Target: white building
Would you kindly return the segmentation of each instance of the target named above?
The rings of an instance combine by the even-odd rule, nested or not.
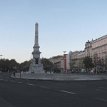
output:
[[[71,67],[75,67],[82,68],[83,66],[83,58],[87,56],[91,57],[94,63],[95,59],[98,63],[99,60],[103,62],[101,63],[106,63],[107,55],[107,35],[106,35],[104,36],[103,36],[97,39],[89,41],[89,39],[85,44],[85,49],[83,51],[79,51],[71,52],[70,55]]]

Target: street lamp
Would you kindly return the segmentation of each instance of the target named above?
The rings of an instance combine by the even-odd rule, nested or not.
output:
[[[2,60],[2,56],[4,55],[0,55],[0,56]]]
[[[66,68],[66,51],[63,51],[64,55],[63,58],[64,56],[64,71],[66,74],[67,69]]]

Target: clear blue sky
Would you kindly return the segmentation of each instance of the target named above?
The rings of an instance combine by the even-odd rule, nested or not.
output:
[[[2,58],[16,59],[18,62],[22,62],[31,58],[31,52],[33,51],[34,39],[34,26],[37,21],[39,24],[39,37],[40,51],[42,52],[41,57],[45,57],[48,58],[59,54],[63,54],[64,49],[68,52],[70,51],[83,50],[84,48],[85,42],[92,39],[92,38],[95,39],[107,34],[107,0],[0,0],[0,54],[3,54]]]

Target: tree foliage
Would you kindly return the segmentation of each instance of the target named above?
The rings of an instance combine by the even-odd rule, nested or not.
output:
[[[53,67],[53,64],[49,59],[43,58],[42,57],[41,62],[43,65],[45,71],[48,72],[46,71],[51,71]]]
[[[94,67],[94,65],[92,61],[92,58],[91,58],[87,56],[87,58],[86,56],[83,60],[84,65],[86,69],[89,69]]]
[[[19,65],[20,64],[16,62],[15,59],[10,59],[12,60],[6,59],[0,59],[0,71],[6,72],[9,71],[9,72],[16,71],[18,69]]]
[[[25,61],[21,63],[16,62],[16,60],[14,59],[8,60],[10,59],[0,59],[0,71],[5,72],[15,72],[13,71],[17,72],[20,71],[24,71],[24,72],[29,70],[29,67],[31,63],[31,60],[27,61]],[[43,58],[42,57],[41,61],[43,65],[45,71],[47,71],[51,72],[51,71],[53,67],[53,63],[48,60],[49,59]]]
[[[30,61],[26,61],[22,62],[19,66],[20,71],[28,71],[29,69],[30,63],[31,65],[31,59]]]

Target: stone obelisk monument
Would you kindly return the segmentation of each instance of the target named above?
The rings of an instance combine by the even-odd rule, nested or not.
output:
[[[40,58],[40,53],[42,52],[39,51],[40,45],[39,47],[38,34],[38,23],[36,23],[35,26],[35,41],[32,54],[33,56],[33,58],[29,68],[29,72],[32,73],[44,73],[43,66],[41,63]]]

